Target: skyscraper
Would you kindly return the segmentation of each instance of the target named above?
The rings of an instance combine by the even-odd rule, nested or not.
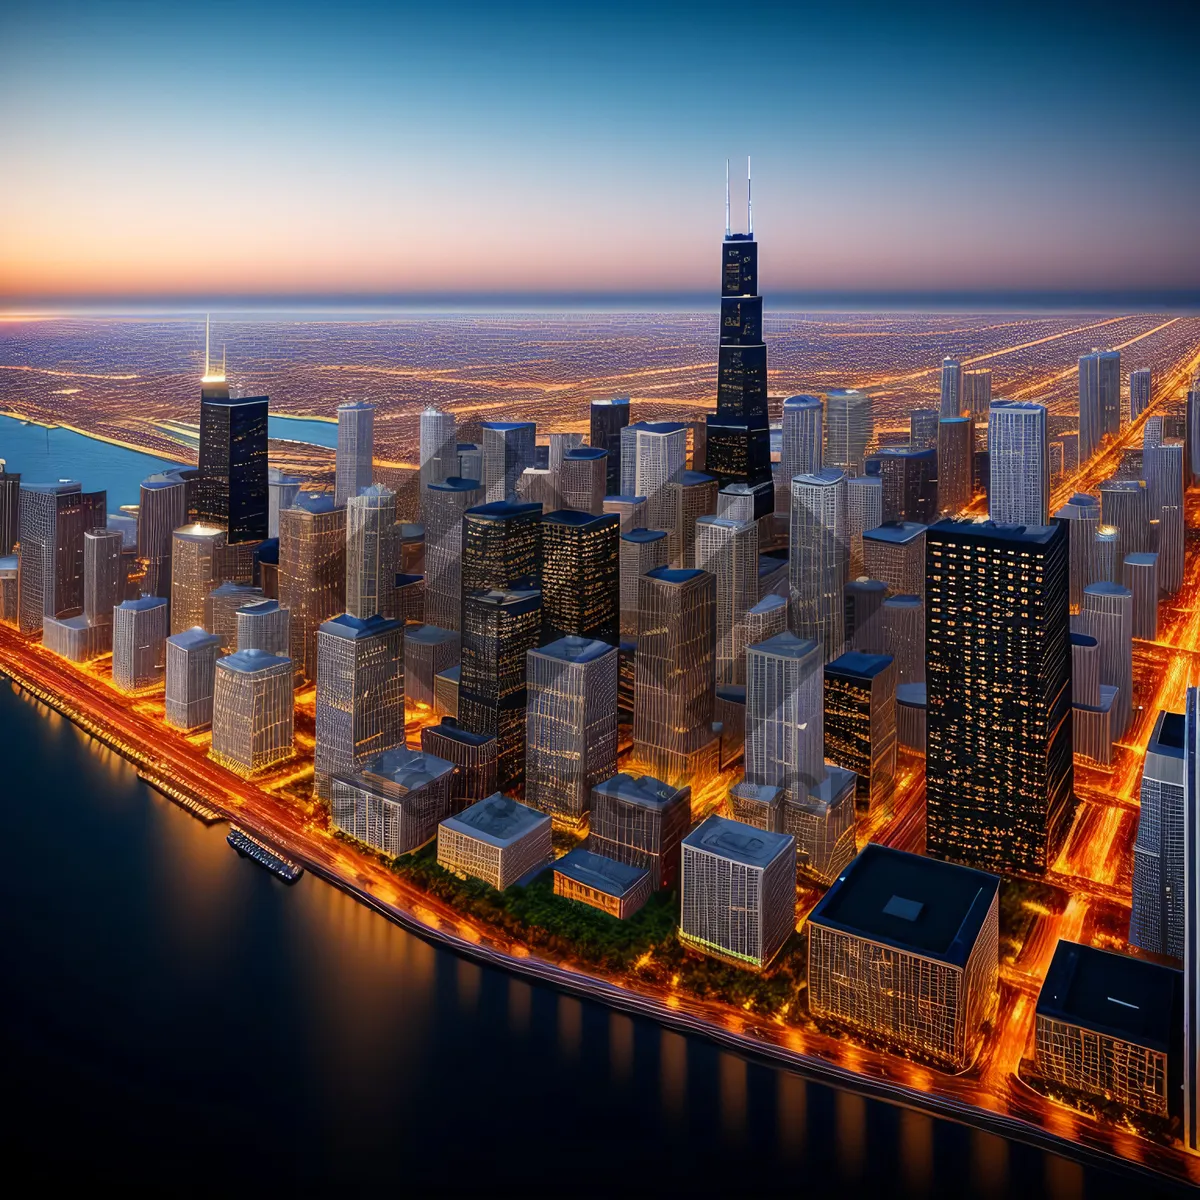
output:
[[[926,526],[914,522],[890,521],[863,533],[863,570],[867,577],[882,581],[893,594],[925,596],[925,562]]]
[[[216,664],[213,705],[211,758],[239,775],[249,776],[291,756],[293,752],[294,672],[290,658],[273,656],[257,650],[245,650],[220,658]]]
[[[1200,688],[1191,687],[1186,692],[1184,740],[1184,838],[1183,849],[1184,871],[1184,947],[1183,951],[1184,983],[1183,1143],[1191,1152],[1200,1151],[1200,987],[1197,982],[1200,978]],[[1200,403],[1200,388],[1196,388],[1196,399]]]
[[[1143,453],[1143,472],[1147,487],[1149,519],[1158,521],[1158,542],[1160,584],[1164,593],[1171,596],[1182,586],[1184,561],[1184,491],[1185,469],[1183,444],[1177,440],[1165,441],[1159,439],[1158,443],[1145,446]]]
[[[574,829],[588,817],[592,788],[617,772],[618,724],[617,712],[618,648],[604,641],[567,635],[539,649],[532,648],[527,651],[528,708],[525,759],[525,797],[529,804],[552,817],[556,824]]]
[[[1118,532],[1116,553],[1119,579],[1120,566],[1126,555],[1146,552],[1150,548],[1150,524],[1149,494],[1144,479],[1125,479],[1112,477],[1100,483],[1101,523],[1115,528]]]
[[[165,719],[168,724],[185,732],[203,728],[211,724],[216,663],[219,650],[219,639],[198,626],[166,638],[165,646]]]
[[[691,787],[673,787],[649,775],[637,778],[625,773],[617,773],[596,785],[592,790],[589,846],[606,857],[650,871],[655,889],[672,888],[678,879],[680,866],[680,843],[691,822]]]
[[[207,598],[220,577],[220,552],[226,544],[226,531],[221,527],[209,524],[193,523],[176,529],[172,534],[170,619],[172,635],[205,623]]]
[[[479,481],[452,476],[426,487],[424,508],[426,560],[425,567],[425,621],[442,629],[458,630],[461,619],[463,513],[483,502],[483,490]]]
[[[1130,422],[1134,421],[1149,407],[1152,397],[1152,370],[1148,366],[1131,371],[1129,376],[1130,394]]]
[[[227,386],[222,394],[207,394],[213,389],[205,388],[202,396],[199,453],[199,476],[196,488],[196,521],[225,528],[229,544],[265,540],[269,534],[268,441],[268,397],[229,398]]]
[[[966,413],[976,419],[986,419],[992,401],[992,373],[990,368],[966,369],[961,376],[962,388],[962,406]]]
[[[822,647],[826,661],[841,653],[843,644],[843,592],[848,570],[846,493],[846,478],[843,470],[827,467],[815,474],[798,476],[792,481],[792,506],[789,555],[792,627],[798,636],[814,640]]]
[[[866,393],[855,389],[835,389],[825,393],[825,439],[824,464],[826,468],[838,468],[850,476],[863,475],[866,450],[872,439],[874,426],[871,399]]]
[[[1100,581],[1085,587],[1081,611],[1075,622],[1077,631],[1095,637],[1100,646],[1100,683],[1117,688],[1117,696],[1113,706],[1113,736],[1118,739],[1129,726],[1133,710],[1132,640],[1133,632],[1133,597],[1128,589],[1117,583]]]
[[[890,799],[894,790],[896,767],[896,667],[890,656],[850,651],[826,664],[824,671],[824,728],[825,752],[829,761],[856,775],[856,806],[862,812],[873,811]]]
[[[758,531],[755,521],[737,521],[715,516],[703,516],[696,521],[695,566],[713,575],[716,583],[716,681],[718,685],[745,683],[745,615],[758,601]]]
[[[33,633],[41,630],[45,618],[73,617],[82,613],[84,600],[84,532],[105,526],[106,495],[104,491],[83,493],[78,482],[61,480],[50,484],[22,484],[20,491],[20,548],[18,582],[18,627],[22,633]]]
[[[503,501],[484,504],[467,510],[463,518],[462,575],[461,583],[463,596],[474,590],[511,587],[522,588],[538,586],[542,571],[542,510],[540,504],[514,501]]]
[[[638,632],[639,612],[640,578],[647,572],[669,566],[668,533],[659,530],[635,529],[621,535],[619,548],[620,632],[622,637],[636,638]]]
[[[909,415],[909,450],[936,449],[938,442],[938,428],[941,417],[939,409],[927,409],[922,408],[912,410]]]
[[[813,474],[823,467],[823,402],[819,397],[808,395],[795,395],[785,399],[782,412],[781,466],[790,502],[790,481],[796,474]]]
[[[494,588],[465,591],[461,648],[462,656],[458,711],[459,723],[470,732],[497,737],[497,786],[503,791],[523,786],[527,703],[526,652],[539,644],[542,621],[542,593],[536,588]]]
[[[20,536],[20,496],[21,474],[7,471],[6,461],[0,458],[0,558],[10,555]]]
[[[1070,556],[1069,603],[1072,611],[1077,611],[1082,603],[1083,589],[1093,580],[1092,567],[1093,546],[1100,519],[1100,507],[1095,498],[1085,493],[1075,493],[1064,507],[1054,514],[1057,519],[1067,521],[1069,525]]]
[[[1122,584],[1132,595],[1132,637],[1152,641],[1157,639],[1158,625],[1159,582],[1159,555],[1155,552],[1129,554],[1125,556],[1122,572]]]
[[[311,681],[317,677],[317,629],[322,623],[345,610],[346,564],[346,510],[335,506],[333,494],[302,491],[291,508],[281,512],[278,581],[279,601],[290,610],[292,657],[298,674]]]
[[[729,227],[727,194],[725,238],[722,247],[720,332],[718,352],[717,409],[706,420],[705,469],[723,486],[734,483],[747,484],[755,493],[754,519],[767,515],[773,508],[767,385],[767,352],[763,339],[762,300],[758,293],[758,247],[753,235],[748,192],[747,217],[748,231],[737,235]]]
[[[454,415],[430,406],[423,410],[420,417],[419,448],[421,507],[424,514],[426,499],[425,489],[459,475],[457,429]]]
[[[84,585],[83,616],[90,627],[111,625],[114,607],[125,599],[126,567],[123,555],[123,536],[120,531],[103,528],[84,531]]]
[[[377,614],[390,619],[395,617],[395,579],[400,567],[399,536],[401,531],[396,523],[396,494],[381,484],[373,484],[346,500],[346,610],[349,615],[364,619]]]
[[[606,477],[606,495],[621,494],[621,430],[630,423],[630,406],[628,396],[593,401],[590,407],[590,431],[589,442],[592,447],[604,450],[607,456]]]
[[[886,598],[881,607],[883,631],[883,652],[893,658],[897,669],[897,688],[914,683],[925,683],[925,640],[924,603],[918,595],[897,594]]]
[[[602,511],[619,516],[621,535],[631,530],[645,527],[645,498],[636,496],[608,495],[603,502]],[[715,480],[713,486],[715,492]]]
[[[706,776],[716,765],[717,742],[712,729],[715,681],[714,673],[716,581],[705,571],[659,568],[639,577],[639,621],[635,676],[635,700],[633,730],[635,759],[667,783],[692,782]]]
[[[290,611],[273,598],[253,599],[236,610],[236,650],[257,649],[276,656],[290,656]]]
[[[943,360],[941,366],[940,405],[940,418],[959,417],[963,408],[962,393],[962,367],[960,362],[947,356]]]
[[[670,484],[672,520],[670,531],[669,554],[670,565],[683,568],[695,567],[695,546],[696,522],[699,517],[716,512],[718,507],[718,483],[712,476],[702,472],[684,470]]]
[[[144,565],[142,589],[146,594],[171,597],[172,534],[188,523],[188,482],[179,471],[154,473],[141,483],[137,524],[137,552]]]
[[[882,481],[878,475],[864,475],[846,479],[847,517],[847,529],[849,549],[849,576],[856,576],[863,572],[863,534],[868,530],[876,528],[883,523],[883,494]]]
[[[988,438],[990,471],[989,516],[998,525],[1044,526],[1048,522],[1049,502],[1049,461],[1047,443],[1047,414],[1043,404],[994,400],[989,411]]]
[[[535,466],[536,425],[531,422],[484,422],[482,426],[483,436],[483,482],[488,503],[505,501],[516,495],[519,478],[525,469]]]
[[[1183,959],[1185,939],[1185,854],[1187,813],[1186,790],[1186,714],[1160,710],[1147,747],[1140,789],[1140,813],[1134,851],[1133,891],[1129,933],[1129,943],[1151,953]]]
[[[1105,435],[1115,436],[1119,433],[1121,409],[1120,398],[1120,351],[1102,351],[1095,349],[1090,354],[1079,357],[1079,423],[1080,461],[1084,462],[1093,456]]]
[[[927,532],[926,651],[927,697],[927,850],[931,855],[1004,869],[1045,871],[1053,862],[1069,826],[1074,801],[1073,790],[1067,530],[1061,525],[1013,527],[987,522],[945,520]]]
[[[278,468],[268,466],[268,538],[277,539],[279,535],[279,512],[292,506],[305,481],[302,477],[288,474]]]
[[[113,640],[112,681],[119,690],[130,693],[155,685],[162,679],[165,662],[165,641],[167,634],[167,601],[160,597],[143,596],[139,599],[123,601],[112,610]]]
[[[323,623],[318,629],[314,769],[315,794],[327,799],[333,775],[354,772],[383,752],[405,743],[404,667],[404,627],[400,622],[375,615],[363,619],[345,613]]]
[[[885,521],[911,521],[927,524],[936,519],[938,511],[938,454],[936,448],[918,450],[899,447],[884,447],[878,453],[883,490],[883,515]]]
[[[543,560],[542,577],[543,637],[551,641],[569,636],[604,641],[615,646],[618,642],[620,618],[619,519],[611,514],[593,516],[585,512],[561,510],[544,516],[541,525]]]
[[[956,516],[967,508],[974,494],[974,453],[975,431],[973,418],[957,416],[939,421],[937,453],[937,489],[939,512],[944,515]]]
[[[558,474],[558,488],[563,508],[599,516],[602,512],[607,484],[608,457],[606,452],[591,446],[579,446],[565,449]]]
[[[337,408],[338,423],[335,478],[335,504],[340,508],[373,484],[373,441],[375,406],[364,400],[340,403]],[[422,416],[422,432],[425,425]]]
[[[670,485],[681,477],[686,468],[687,444],[687,428],[678,422],[643,422],[627,427],[626,433],[633,432],[634,468],[632,494],[645,497],[647,528],[669,530],[673,529],[674,495]]]

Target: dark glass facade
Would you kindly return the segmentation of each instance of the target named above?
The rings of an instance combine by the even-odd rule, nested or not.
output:
[[[537,586],[542,570],[541,523],[542,504],[535,502],[498,501],[468,509],[463,518],[461,587],[463,596],[478,589]]]
[[[762,299],[757,294],[757,244],[750,235],[728,234],[723,244],[721,309],[718,372],[717,412],[708,417],[706,427],[705,470],[723,486],[741,482],[755,489],[755,519],[768,514],[774,509],[770,458],[766,358],[766,348],[762,338]]]
[[[199,457],[199,477],[196,490],[196,507],[199,521],[227,527],[229,544],[265,540],[269,532],[268,443],[268,397],[231,399],[226,396],[204,394],[202,398]]]
[[[927,853],[991,869],[1042,872],[1052,865],[1069,828],[1074,806],[1071,707],[1071,656],[1068,608],[1068,532],[1063,521],[1047,526],[997,526],[990,522],[943,520],[926,534]]]
[[[630,423],[630,405],[628,396],[592,402],[590,409],[590,427],[589,442],[592,447],[606,451],[608,457],[606,477],[606,495],[616,495],[621,493],[621,429]]]
[[[619,565],[620,523],[617,514],[593,515],[567,510],[548,515],[542,522],[544,643],[572,635],[600,640],[615,646],[619,643],[620,587]]]

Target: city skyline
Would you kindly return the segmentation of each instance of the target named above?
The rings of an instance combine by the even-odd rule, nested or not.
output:
[[[23,182],[0,198],[0,223],[20,234],[0,244],[0,307],[125,297],[305,297],[704,294],[712,286],[705,251],[720,221],[723,160],[732,160],[734,229],[744,229],[743,163],[755,158],[757,234],[769,248],[761,286],[769,295],[1069,294],[1197,302],[1200,256],[1190,225],[1200,166],[1184,70],[1145,71],[1136,88],[1095,89],[1091,63],[1115,45],[1117,9],[1101,6],[1076,23],[1070,4],[1007,14],[1002,22],[934,2],[921,20],[873,2],[803,13],[766,3],[738,10],[755,43],[757,103],[753,121],[719,103],[725,13],[716,5],[605,6],[566,14],[537,3],[506,11],[472,6],[464,24],[448,14],[364,2],[333,23],[319,6],[258,0],[236,10],[152,10],[123,3],[8,5],[0,27],[13,51],[0,104],[25,115],[0,133],[0,148]],[[1130,61],[1163,59],[1196,18],[1151,11],[1120,18],[1120,50]],[[964,64],[952,87],[934,63]]]

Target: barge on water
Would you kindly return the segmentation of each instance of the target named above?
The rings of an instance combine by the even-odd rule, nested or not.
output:
[[[227,841],[241,856],[250,858],[287,884],[295,883],[303,873],[303,867],[284,857],[278,852],[238,827],[233,827],[227,837]]]

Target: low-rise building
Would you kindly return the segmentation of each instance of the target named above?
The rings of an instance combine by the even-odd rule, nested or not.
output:
[[[146,596],[135,600],[127,600],[115,606],[112,613],[112,634],[113,642],[112,677],[114,685],[124,692],[130,693],[156,685],[162,680],[165,661],[165,641],[168,629],[168,606],[165,598]]]
[[[445,869],[464,878],[477,878],[502,891],[537,867],[549,862],[552,854],[551,818],[498,792],[443,820],[438,827],[437,861]]]
[[[244,650],[220,658],[216,664],[213,704],[211,758],[241,775],[251,775],[291,756],[293,752],[294,708],[294,670],[291,658],[270,655],[258,650]]]
[[[1067,1089],[1162,1118],[1177,1112],[1182,1076],[1183,972],[1146,960],[1060,939],[1041,990],[1036,1009],[1036,1065],[1042,1077]]]
[[[711,816],[683,838],[681,868],[682,885],[680,937],[689,946],[725,960],[760,969],[773,959],[795,928],[795,840],[789,835],[761,830],[720,816]]]
[[[498,744],[494,735],[480,734],[462,728],[454,718],[444,718],[437,726],[427,726],[421,730],[421,746],[425,753],[435,755],[451,763],[454,769],[450,790],[450,813],[456,813],[496,792]]]
[[[691,822],[691,787],[675,787],[649,775],[638,777],[619,773],[592,788],[589,847],[605,857],[650,870],[654,889],[673,887],[678,879],[681,841]]]
[[[211,724],[216,663],[220,648],[220,639],[199,625],[166,638],[166,660],[165,715],[167,724],[185,731],[201,729]]]
[[[554,863],[554,893],[601,910],[618,919],[626,919],[642,908],[654,890],[649,870],[610,859],[581,847],[576,847]]]
[[[450,793],[454,765],[438,756],[399,746],[378,755],[357,772],[333,775],[331,787],[331,809],[333,824],[344,832],[392,857],[408,853],[427,843],[436,834],[438,822],[450,812]]]
[[[870,843],[853,859],[809,915],[808,1006],[813,1017],[829,1019],[903,1051],[957,1071],[974,1058],[984,1025],[997,1010],[999,878],[978,870]]]

